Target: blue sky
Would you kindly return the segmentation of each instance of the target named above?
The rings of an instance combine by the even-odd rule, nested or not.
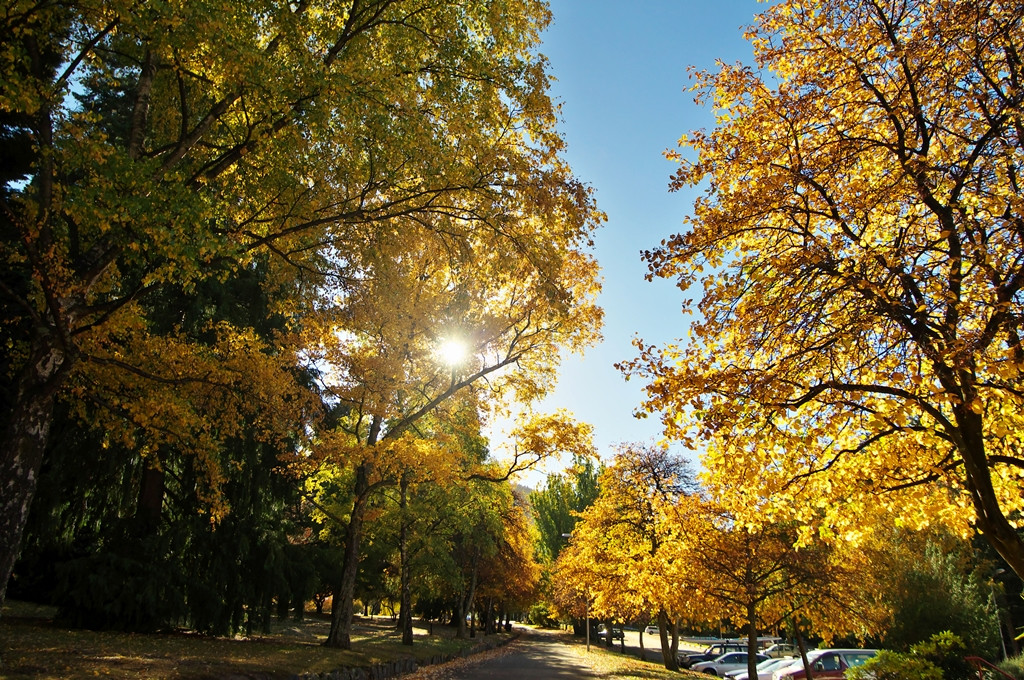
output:
[[[545,33],[540,51],[550,59],[554,98],[562,104],[563,132],[568,144],[567,158],[577,176],[595,189],[599,207],[607,213],[608,221],[597,235],[595,253],[603,271],[602,305],[606,314],[603,344],[589,350],[583,358],[565,357],[557,390],[544,403],[545,410],[563,407],[595,427],[595,441],[602,456],[609,457],[614,443],[655,440],[661,435],[657,417],[638,420],[632,415],[643,399],[642,385],[635,379],[627,383],[613,363],[634,357],[633,336],[662,345],[686,334],[685,320],[679,310],[684,295],[668,281],[645,282],[646,266],[640,259],[640,251],[679,231],[696,195],[692,192],[668,193],[667,184],[675,166],[662,156],[685,132],[712,126],[711,111],[694,104],[687,67],[712,68],[716,59],[752,64],[752,50],[741,34],[759,9],[756,0],[640,0],[633,2],[598,0],[549,0],[555,21]]]

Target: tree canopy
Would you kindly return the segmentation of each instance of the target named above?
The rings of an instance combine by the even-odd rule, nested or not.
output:
[[[539,536],[539,551],[547,563],[553,562],[567,543],[567,535],[571,533],[579,519],[579,514],[595,501],[599,493],[598,484],[601,468],[597,467],[593,458],[588,456],[577,456],[567,474],[549,474],[543,487],[533,492],[529,498]]]
[[[666,546],[679,526],[678,518],[665,511],[666,506],[672,506],[687,494],[697,491],[692,472],[684,459],[662,447],[648,444],[626,444],[620,446],[611,465],[603,470],[599,479],[597,498],[581,512],[567,548],[561,552],[555,564],[554,602],[564,612],[580,618],[585,614],[623,621],[649,621],[656,616],[660,623],[663,658],[667,668],[677,670],[678,620],[694,613],[690,607],[696,585],[685,576],[688,562],[680,559]]]
[[[741,522],[793,518],[827,535],[856,539],[863,508],[884,503],[908,527],[942,521],[963,531],[973,522],[1018,574],[1024,574],[1024,547],[1011,520],[1021,509],[1024,353],[1020,338],[1024,277],[1024,202],[1019,178],[1023,160],[1021,102],[1024,8],[1014,2],[904,0],[892,2],[783,0],[766,8],[749,32],[758,66],[720,65],[717,71],[695,73],[698,100],[712,103],[718,119],[715,128],[682,137],[673,187],[706,187],[683,231],[644,254],[652,276],[675,278],[683,291],[699,282],[697,306],[687,300],[686,311],[700,311],[690,342],[659,348],[638,341],[639,356],[623,369],[647,380],[647,410],[661,412],[667,434],[701,449],[709,483]]]
[[[6,587],[37,480],[57,400],[71,404],[132,453],[140,451],[155,470],[165,451],[193,459],[207,514],[214,522],[231,512],[221,491],[232,473],[223,450],[243,434],[279,448],[292,473],[304,478],[326,463],[350,468],[358,485],[381,479],[380,460],[412,461],[425,450],[411,434],[412,425],[456,395],[469,392],[481,414],[500,399],[534,400],[548,388],[561,351],[581,348],[599,337],[596,264],[586,250],[603,216],[564,160],[538,35],[550,18],[546,5],[534,0],[454,4],[429,0],[376,0],[225,3],[204,0],[146,5],[130,2],[33,3],[14,1],[0,19],[0,128],[13,160],[0,189],[2,344],[4,436],[0,461],[0,589]],[[188,298],[206,284],[243,278],[256,270],[261,313],[275,323],[212,314],[186,324]],[[455,334],[470,350],[463,364],[443,366],[435,350]]]

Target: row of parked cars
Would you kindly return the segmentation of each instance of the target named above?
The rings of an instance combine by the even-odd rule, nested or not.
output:
[[[712,661],[723,655],[731,653],[746,653],[748,648],[746,642],[732,641],[726,641],[713,644],[702,652],[696,653],[691,652],[681,655],[679,661],[683,668],[692,669],[697,664]],[[793,645],[780,643],[769,646],[761,652],[764,656],[774,658],[794,655],[797,651]],[[723,675],[716,671],[715,675]]]
[[[860,666],[876,654],[878,650],[864,649],[822,649],[807,651],[807,658],[813,680],[842,680],[848,668]],[[757,654],[757,680],[806,680],[806,670],[800,657],[790,645],[774,645]],[[732,680],[748,680],[748,652],[734,649],[720,654],[714,658],[705,660],[701,657],[721,651],[720,645],[718,650],[710,648],[704,654],[692,655],[680,659],[681,665],[692,670]]]

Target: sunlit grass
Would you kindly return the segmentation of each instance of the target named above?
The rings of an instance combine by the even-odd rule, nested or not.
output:
[[[162,678],[189,680],[237,674],[258,673],[267,678],[289,678],[299,673],[322,673],[349,666],[369,666],[388,660],[413,657],[420,661],[441,655],[453,655],[479,644],[482,640],[457,640],[442,634],[430,636],[418,628],[413,648],[402,646],[400,634],[387,622],[376,623],[362,622],[354,630],[352,651],[325,648],[321,644],[328,630],[327,621],[313,617],[299,623],[286,621],[274,624],[272,634],[246,638],[219,638],[183,633],[151,635],[66,629],[52,623],[52,610],[12,602],[4,608],[0,623],[0,676],[8,680],[77,680],[100,677],[122,680],[144,678]]]

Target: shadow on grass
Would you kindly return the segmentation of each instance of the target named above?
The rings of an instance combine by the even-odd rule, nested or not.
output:
[[[349,651],[323,647],[330,621],[312,614],[302,621],[274,622],[270,635],[228,638],[204,636],[191,633],[139,634],[71,629],[54,624],[54,609],[8,601],[0,618],[0,677],[10,680],[78,680],[100,677],[118,680],[157,678],[175,680],[208,680],[227,676],[256,677],[268,680],[289,678],[301,673],[323,673],[350,666],[366,667],[398,659],[415,658],[419,664],[435,658],[467,653],[487,641],[483,638],[456,640],[450,628],[434,624],[434,635],[429,635],[425,627],[416,627],[413,648],[401,645],[401,636],[389,620],[357,620],[353,633],[353,649]]]

